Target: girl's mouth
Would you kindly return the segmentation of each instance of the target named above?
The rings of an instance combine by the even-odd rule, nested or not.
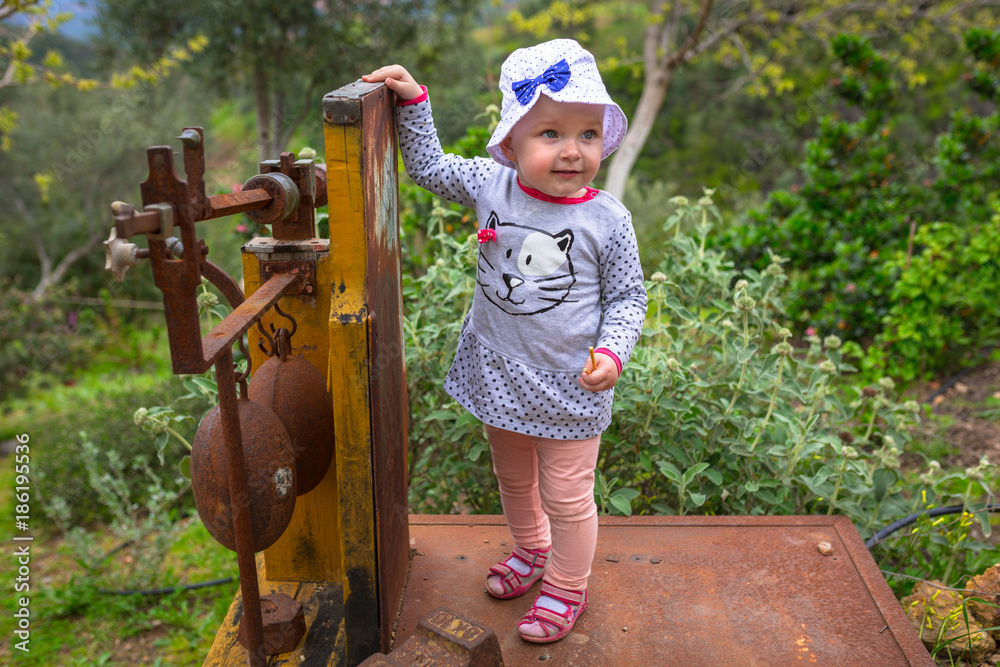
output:
[[[576,176],[580,173],[576,171],[554,171],[553,173],[560,177],[565,178],[571,178]]]

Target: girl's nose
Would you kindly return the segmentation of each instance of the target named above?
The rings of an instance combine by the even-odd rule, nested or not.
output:
[[[563,143],[561,155],[564,159],[577,159],[581,156],[581,152],[577,143],[575,140],[568,140]]]

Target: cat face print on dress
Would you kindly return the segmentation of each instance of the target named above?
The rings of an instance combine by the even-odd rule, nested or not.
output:
[[[507,222],[500,222],[496,212],[491,212],[485,228],[494,230],[496,240],[481,245],[477,270],[477,283],[487,299],[510,315],[532,315],[548,311],[569,300],[571,288],[576,281],[570,256],[573,239],[572,231],[567,229],[553,235],[539,229]]]

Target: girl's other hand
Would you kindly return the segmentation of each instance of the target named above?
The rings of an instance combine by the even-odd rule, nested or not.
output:
[[[380,68],[360,78],[364,81],[372,83],[383,82],[396,94],[401,101],[408,101],[423,94],[423,90],[405,68],[398,64],[394,64]]]
[[[609,356],[597,351],[594,356],[597,362],[596,369],[588,356],[584,370],[589,371],[580,375],[579,382],[583,388],[591,392],[603,391],[614,387],[619,377],[618,367],[616,362]]]

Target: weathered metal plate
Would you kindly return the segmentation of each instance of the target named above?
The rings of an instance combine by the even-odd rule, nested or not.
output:
[[[378,586],[381,647],[386,651],[391,644],[391,632],[402,598],[409,559],[407,477],[407,402],[403,347],[400,253],[397,204],[397,150],[393,111],[395,99],[384,86],[362,98],[362,113],[365,123],[363,169],[365,180],[366,237],[368,256],[369,360],[372,448],[378,558]]]
[[[602,517],[590,586],[590,605],[570,635],[557,644],[533,645],[518,638],[515,626],[537,594],[537,587],[521,598],[503,601],[491,598],[482,587],[489,566],[504,558],[513,543],[501,517],[471,516],[413,516],[410,521],[411,544],[416,549],[395,639],[396,646],[410,637],[420,619],[443,604],[464,617],[493,629],[499,637],[506,665],[528,665],[552,659],[550,664],[607,666],[726,665],[756,666],[807,665],[867,666],[934,665],[849,520],[843,517]],[[816,547],[823,540],[832,544],[832,554],[824,557]]]

